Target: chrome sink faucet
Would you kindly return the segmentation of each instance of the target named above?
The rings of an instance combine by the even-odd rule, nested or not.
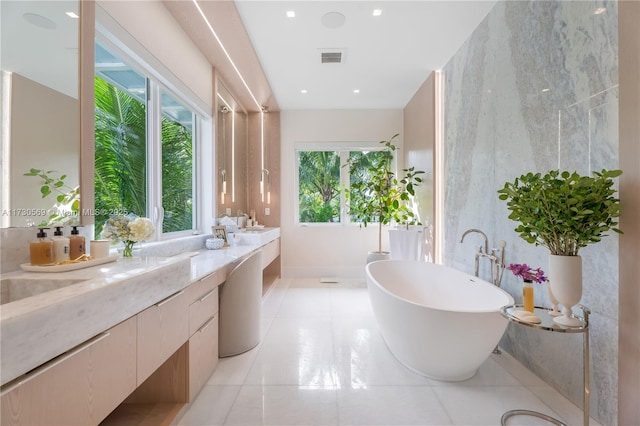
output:
[[[480,258],[487,258],[491,263],[491,280],[493,284],[499,287],[501,283],[503,272],[506,266],[504,261],[506,242],[502,240],[499,243],[501,249],[493,248],[489,252],[489,243],[487,235],[479,229],[472,228],[465,231],[462,235],[460,241],[462,243],[467,235],[471,233],[479,233],[483,238],[485,246],[479,245],[474,257],[475,276],[479,276],[479,264]],[[500,254],[498,257],[498,250]]]

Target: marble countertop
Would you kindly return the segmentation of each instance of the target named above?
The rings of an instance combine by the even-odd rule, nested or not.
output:
[[[16,271],[2,275],[2,279],[57,280],[84,280],[75,284],[4,304],[0,306],[0,375],[2,385],[125,320],[180,290],[197,280],[243,257],[280,236],[279,228],[263,230],[260,241],[250,240],[218,250],[202,250],[180,254],[172,257],[136,257],[69,272],[47,273]],[[246,244],[255,241],[259,244]]]

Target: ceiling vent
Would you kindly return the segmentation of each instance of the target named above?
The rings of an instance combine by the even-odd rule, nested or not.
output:
[[[321,55],[321,62],[324,63],[341,63],[342,61],[342,53],[340,52],[322,52]]]
[[[330,63],[344,63],[345,57],[346,49],[333,48],[331,49],[320,49],[321,57],[321,64]]]

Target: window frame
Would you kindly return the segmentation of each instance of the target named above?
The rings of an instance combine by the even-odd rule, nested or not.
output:
[[[206,135],[213,135],[213,119],[209,114],[207,105],[191,91],[143,47],[133,39],[125,43],[126,35],[121,40],[104,26],[97,24],[94,43],[100,44],[124,61],[134,70],[145,77],[147,86],[146,97],[147,123],[146,148],[147,173],[146,216],[152,220],[156,229],[149,241],[161,241],[205,233],[204,228],[208,226],[206,205],[214,209],[214,200],[206,196],[207,190],[212,191],[214,186],[213,180],[209,181],[201,153],[214,155],[211,150],[203,149]],[[191,229],[163,233],[162,174],[162,141],[161,137],[162,109],[162,92],[168,94],[191,111],[193,115],[192,148],[193,209],[192,213],[193,217]]]
[[[362,141],[364,142],[298,142],[294,144],[295,167],[294,192],[295,199],[294,206],[294,221],[295,225],[300,227],[347,226],[361,226],[356,222],[352,222],[348,213],[348,204],[344,190],[350,188],[350,174],[347,166],[350,152],[361,151],[382,151],[386,148],[378,142]],[[338,153],[340,157],[340,222],[300,222],[300,195],[299,152],[307,152],[309,151],[333,151]],[[392,163],[392,172],[397,173],[397,157],[394,151]]]

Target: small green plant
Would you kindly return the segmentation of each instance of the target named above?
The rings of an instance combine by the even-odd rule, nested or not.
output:
[[[408,226],[420,224],[415,213],[408,204],[415,193],[415,189],[422,181],[420,175],[426,172],[415,170],[415,166],[403,170],[404,175],[399,181],[392,170],[393,153],[398,149],[392,142],[400,134],[396,134],[387,141],[380,141],[385,147],[381,158],[366,168],[365,175],[350,183],[350,188],[344,190],[349,203],[349,213],[352,219],[358,222],[366,228],[369,223],[378,222],[378,252],[382,252],[382,226],[394,221],[399,224]],[[351,175],[355,175],[362,170],[361,166],[350,159],[347,165]]]
[[[47,219],[39,224],[39,226],[47,226],[57,224],[62,225],[76,223],[78,219],[80,197],[79,186],[72,187],[66,184],[67,174],[61,174],[57,171],[31,168],[29,172],[23,175],[28,176],[38,177],[42,179],[40,190],[43,199],[56,193],[56,204],[54,204]]]
[[[604,170],[600,172],[594,172],[592,177],[567,172],[551,171],[544,175],[529,173],[522,175],[513,182],[506,182],[504,188],[497,191],[500,200],[507,201],[507,207],[511,212],[508,218],[521,223],[515,229],[521,238],[529,243],[546,247],[552,255],[577,256],[579,249],[586,246],[600,241],[607,231],[612,230],[617,233],[623,233],[617,227],[621,209],[620,200],[614,196],[616,192],[613,179],[621,175],[621,170]]]

